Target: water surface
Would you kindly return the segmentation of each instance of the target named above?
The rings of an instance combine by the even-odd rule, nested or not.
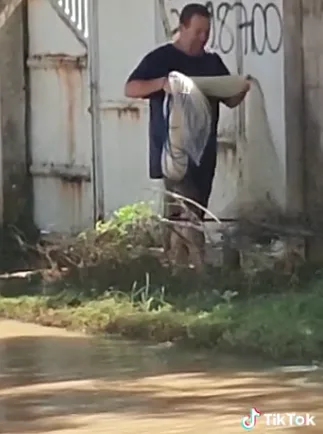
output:
[[[247,414],[251,407],[257,407],[261,412],[272,413],[294,412],[299,414],[310,413],[316,417],[316,427],[290,428],[265,426],[263,418],[260,418],[253,432],[265,433],[270,432],[292,434],[302,432],[310,434],[322,433],[323,421],[323,372],[319,369],[305,369],[301,367],[275,367],[232,357],[221,357],[215,353],[191,352],[174,347],[152,346],[115,340],[97,339],[52,328],[48,328],[11,321],[0,321],[0,433],[83,434],[105,433],[122,434],[211,434],[233,434],[245,432],[240,425],[241,417]]]

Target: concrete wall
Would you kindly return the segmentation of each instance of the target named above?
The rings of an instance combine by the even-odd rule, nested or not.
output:
[[[312,169],[311,158],[307,158],[307,154],[323,144],[314,136],[313,123],[309,101],[314,98],[314,111],[323,124],[322,111],[318,102],[322,97],[323,74],[322,49],[323,28],[321,19],[323,0],[286,0],[264,1],[248,0],[241,2],[213,0],[207,3],[216,17],[210,43],[224,59],[232,71],[252,75],[258,80],[264,97],[263,101],[268,119],[269,133],[272,139],[267,141],[263,133],[265,129],[260,127],[258,132],[253,131],[256,140],[248,140],[248,122],[254,131],[260,116],[255,112],[251,113],[255,118],[247,120],[251,98],[247,98],[246,107],[239,110],[240,123],[234,125],[238,132],[237,155],[234,159],[220,159],[218,166],[213,195],[214,208],[234,198],[233,189],[244,193],[237,196],[245,202],[249,201],[266,205],[267,192],[287,215],[302,213],[313,206],[313,196],[322,168],[314,153],[312,159],[318,168],[315,174]],[[174,4],[178,5],[177,11],[188,1],[184,0],[168,0],[168,15],[175,20],[170,10]],[[303,64],[304,53],[315,58],[315,62],[310,59]],[[314,185],[305,187],[306,173]],[[220,134],[224,124],[222,111],[220,125]],[[234,186],[233,179],[236,175],[239,187]],[[311,204],[306,205],[306,193],[310,189],[307,199]],[[228,195],[227,183],[232,187]],[[312,141],[320,144],[313,148]],[[317,196],[323,201],[318,189]],[[243,136],[246,132],[247,141]]]
[[[210,43],[219,52],[233,72],[250,73],[258,79],[264,94],[266,109],[276,153],[279,162],[278,167],[282,180],[278,200],[290,212],[308,211],[312,219],[317,213],[317,209],[323,209],[323,179],[322,175],[323,151],[323,0],[279,0],[259,2],[248,0],[244,2],[245,8],[234,8],[234,2],[222,2],[214,0],[210,3],[217,18]],[[117,33],[118,25],[114,26],[123,16],[123,3],[110,11],[111,26],[101,25],[101,64],[102,118],[105,173],[106,213],[120,206],[153,195],[146,171],[147,151],[147,116],[146,105],[123,100],[123,81],[136,62],[148,49],[165,40],[159,9],[147,0],[141,0],[141,9],[134,9],[129,16],[129,30],[144,16],[147,26],[126,40],[120,39],[120,48],[128,55],[113,61],[116,44],[107,45],[105,41]],[[23,8],[19,6],[0,29],[0,131],[0,147],[2,159],[3,195],[6,221],[15,222],[22,213],[29,200],[26,174],[25,84],[23,22]],[[236,126],[242,134],[244,113],[230,114],[223,110],[219,134],[228,139],[228,146],[223,145],[211,208],[225,217],[231,217],[224,214],[237,195],[240,172],[239,152],[232,148],[233,133]],[[176,18],[174,10],[182,8],[187,0],[168,0],[166,12],[171,25],[175,26]],[[140,174],[135,184],[131,175],[126,186],[124,174],[136,169]],[[11,0],[0,0],[0,13]],[[238,32],[235,24],[250,22]],[[227,13],[225,25],[221,25],[221,15]],[[257,156],[264,168],[268,160]],[[43,146],[40,137],[39,146]]]
[[[285,208],[287,197],[287,181],[286,140],[287,134],[285,120],[285,79],[284,62],[286,57],[284,39],[285,13],[283,0],[262,1],[252,0],[245,0],[241,2],[215,0],[209,1],[202,0],[198,2],[207,5],[212,15],[212,26],[209,44],[222,58],[232,73],[250,74],[258,81],[247,98],[245,106],[233,111],[222,106],[218,132],[218,162],[210,206],[211,210],[220,217],[234,217],[242,211],[254,211],[255,207],[276,207]],[[165,13],[169,26],[172,30],[177,27],[179,14],[189,0],[170,0],[157,2],[164,5]],[[161,21],[160,9],[157,8],[156,27],[156,37],[158,44],[166,40]]]
[[[218,132],[218,162],[210,206],[211,210],[219,216],[226,217],[233,217],[242,212],[254,212],[255,207],[270,207],[274,205],[284,209],[286,205],[286,143],[284,61],[285,54],[284,39],[284,21],[283,0],[266,1],[248,0],[237,2],[233,0],[226,2],[220,0],[206,1],[199,1],[207,6],[212,14],[212,27],[209,44],[223,59],[232,73],[251,74],[256,80],[253,90],[246,99],[246,104],[233,111],[222,106]],[[177,26],[179,13],[188,0],[171,0],[163,2],[171,29]]]
[[[249,74],[257,80],[258,88],[254,85],[246,100],[246,142],[239,143],[242,162],[244,162],[242,180],[246,184],[244,188],[243,200],[252,204],[262,204],[269,207],[276,206],[284,208],[286,200],[286,155],[285,106],[284,59],[285,54],[284,45],[284,27],[283,0],[268,1],[246,0],[245,5],[246,12],[242,12],[240,21],[243,26],[241,30],[242,35],[243,73]],[[240,208],[244,208],[243,202]]]
[[[27,205],[28,191],[28,184],[26,181],[26,145],[25,122],[25,90],[24,65],[23,20],[23,6],[20,4],[0,28],[0,90],[1,138],[0,143],[2,147],[3,206],[4,208],[3,217],[6,222],[16,223],[22,216]],[[13,3],[8,0],[0,2],[0,14],[8,4]]]

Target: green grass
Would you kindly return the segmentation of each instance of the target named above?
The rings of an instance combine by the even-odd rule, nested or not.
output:
[[[68,267],[70,274],[61,281],[49,284],[32,279],[26,287],[20,281],[0,287],[0,316],[51,326],[63,327],[93,333],[109,333],[135,339],[150,340],[158,342],[171,341],[203,348],[216,348],[224,352],[233,352],[245,355],[261,355],[274,360],[306,360],[323,359],[323,273],[308,266],[299,269],[296,274],[290,276],[267,270],[250,275],[239,272],[229,272],[220,268],[212,268],[201,276],[190,269],[173,276],[172,270],[149,252],[149,247],[158,245],[160,235],[156,221],[145,204],[123,207],[109,221],[97,224],[95,230],[86,231],[77,237],[56,246],[42,247],[45,267],[56,268]],[[47,262],[51,251],[51,260]]]
[[[92,299],[89,295],[80,295],[75,291],[68,290],[53,296],[25,296],[9,298],[5,297],[0,298],[0,316],[38,323],[44,325],[61,327],[93,333],[109,333],[135,339],[150,340],[158,342],[173,341],[205,348],[217,348],[222,351],[254,355],[261,355],[274,360],[305,360],[322,359],[323,353],[323,279],[318,276],[306,285],[282,288],[274,294],[268,294],[267,287],[260,295],[241,294],[236,291],[214,292],[189,291],[189,293],[177,292],[176,297],[171,291],[167,293],[163,287],[151,289],[149,285],[123,293],[111,290]]]

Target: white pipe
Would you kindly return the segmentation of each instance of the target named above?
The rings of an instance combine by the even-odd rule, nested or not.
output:
[[[105,209],[104,204],[104,187],[103,166],[102,143],[101,121],[100,104],[100,93],[99,89],[100,77],[99,73],[100,69],[99,60],[99,43],[98,0],[89,1],[88,8],[89,39],[88,50],[90,69],[90,93],[91,105],[90,109],[91,117],[92,139],[92,153],[93,175],[93,189],[94,211],[94,223],[104,218]]]

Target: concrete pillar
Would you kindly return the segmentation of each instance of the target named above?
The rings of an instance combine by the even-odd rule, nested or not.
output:
[[[304,212],[304,122],[304,103],[303,80],[302,19],[302,0],[283,0],[284,65],[285,99],[285,120],[286,142],[286,210],[288,214],[296,214]]]
[[[0,3],[0,44],[1,54],[0,58],[1,96],[1,125],[2,151],[1,155],[2,171],[1,183],[3,190],[3,200],[4,204],[3,214],[4,222],[18,225],[19,219],[23,218],[27,200],[26,187],[27,183],[25,113],[24,43],[23,26],[23,3],[17,0],[13,2]]]
[[[304,137],[305,153],[304,166],[305,174],[304,178],[305,186],[305,200],[306,212],[309,220],[312,224],[316,224],[321,228],[323,219],[323,108],[323,0],[302,0],[302,15],[303,25],[302,44],[303,48],[304,94]],[[306,247],[307,259],[312,262],[323,263],[323,238],[315,237],[313,239],[309,239]]]

